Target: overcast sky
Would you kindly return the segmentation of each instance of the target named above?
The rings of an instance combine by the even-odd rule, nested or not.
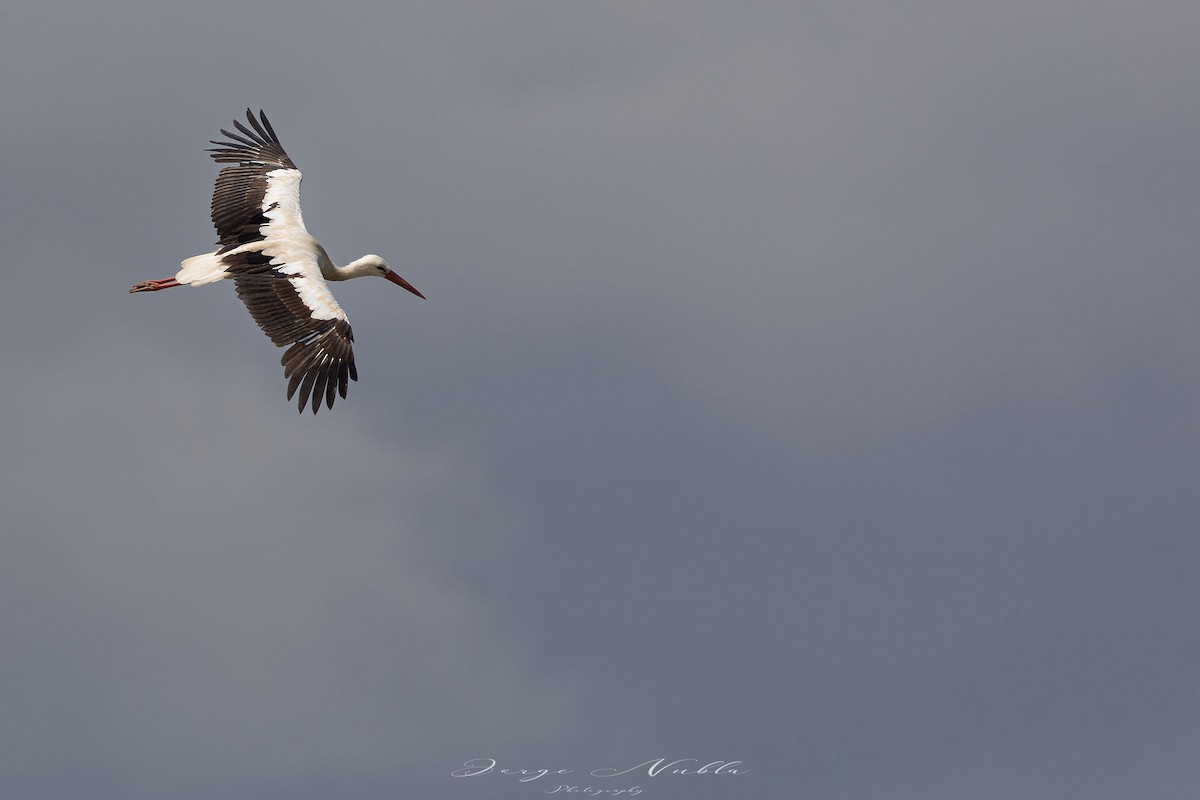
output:
[[[950,800],[1194,798],[1200,777],[1200,48],[1200,4],[1180,2],[590,2],[86,3],[10,4],[0,20],[0,237],[5,249],[0,585],[0,795],[13,798],[115,800],[529,799],[636,787],[651,800]],[[335,287],[354,326],[360,379],[329,413],[299,416],[287,400],[279,355],[226,285],[132,296],[125,290],[211,248],[209,140],[249,106],[264,109],[305,178],[305,221],[338,262],[378,252],[430,299],[366,279]],[[742,763],[719,775],[648,774],[657,758]],[[452,777],[472,759],[495,759],[491,774]],[[572,770],[523,782],[499,770]]]

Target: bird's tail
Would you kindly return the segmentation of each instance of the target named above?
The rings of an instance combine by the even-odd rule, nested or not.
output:
[[[230,277],[220,256],[214,252],[191,257],[181,262],[181,268],[174,278],[181,284],[189,284],[195,286],[205,285],[225,278]]]

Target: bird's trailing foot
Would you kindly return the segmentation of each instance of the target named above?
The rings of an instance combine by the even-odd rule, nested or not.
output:
[[[149,291],[156,291],[181,285],[172,277],[167,279],[149,280],[136,284],[129,289],[129,293],[135,293]]]

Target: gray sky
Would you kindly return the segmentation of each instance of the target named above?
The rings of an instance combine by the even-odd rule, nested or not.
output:
[[[1,226],[6,269],[0,624],[0,791],[5,797],[102,799],[545,798],[558,784],[641,790],[653,800],[1187,798],[1200,783],[1200,500],[1200,224],[1200,7],[1193,2],[819,3],[551,2],[266,4],[218,0],[179,8],[150,2],[17,4],[0,24]],[[264,108],[305,177],[305,220],[337,261],[379,252],[430,300],[365,280],[336,287],[356,330],[360,380],[331,413],[300,417],[286,400],[279,356],[226,285],[133,297],[125,289],[212,245],[207,203],[216,171],[202,148],[249,105]],[[741,762],[742,775],[589,776],[659,758]],[[496,758],[497,768],[574,770],[521,783],[513,775],[450,776],[470,758]]]

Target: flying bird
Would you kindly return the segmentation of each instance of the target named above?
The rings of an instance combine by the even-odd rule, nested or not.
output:
[[[368,276],[382,277],[424,299],[424,295],[391,269],[381,256],[369,254],[340,267],[332,262],[326,251],[306,230],[300,208],[301,173],[286,153],[265,114],[260,110],[257,120],[248,107],[246,115],[250,128],[235,119],[236,133],[221,129],[226,141],[209,140],[216,148],[207,150],[217,164],[230,164],[219,171],[212,199],[212,220],[218,234],[219,250],[185,259],[174,278],[144,281],[131,287],[130,293],[154,291],[185,285],[200,286],[232,277],[237,293],[258,325],[277,347],[288,347],[281,360],[288,383],[287,397],[290,401],[299,389],[298,409],[302,413],[309,403],[315,415],[323,401],[331,410],[337,393],[345,399],[349,380],[358,380],[352,347],[353,334],[346,315],[325,282]]]

